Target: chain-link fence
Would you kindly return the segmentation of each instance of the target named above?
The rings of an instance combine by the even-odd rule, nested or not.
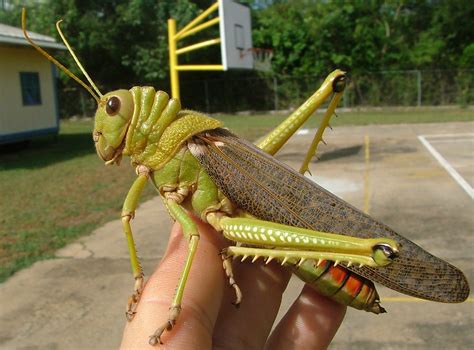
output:
[[[67,88],[63,88],[59,90],[59,104],[60,116],[61,118],[82,117],[89,117],[93,116],[97,107],[96,102],[89,93],[80,87],[69,87]]]
[[[381,71],[350,75],[350,82],[345,91],[341,106],[348,108],[359,107],[408,106],[434,106],[455,105],[466,106],[474,104],[474,70],[410,70],[406,71]],[[297,107],[316,91],[325,77],[309,76],[268,76],[264,77],[254,77],[190,80],[181,80],[181,99],[184,107],[209,113],[233,113],[243,111],[262,111],[291,109]],[[60,91],[61,116],[68,117],[76,115],[91,116],[96,108],[94,100],[79,88],[68,88]]]

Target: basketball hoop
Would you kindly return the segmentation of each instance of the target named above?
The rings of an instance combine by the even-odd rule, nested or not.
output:
[[[267,72],[271,71],[271,60],[273,56],[273,49],[257,48],[251,48],[246,50],[242,50],[241,58],[248,54],[252,54],[253,58],[253,66],[255,70]]]

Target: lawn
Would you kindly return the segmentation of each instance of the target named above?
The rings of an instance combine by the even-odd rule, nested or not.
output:
[[[57,139],[47,138],[35,140],[25,149],[0,148],[0,211],[1,215],[0,238],[0,281],[4,280],[20,269],[28,266],[37,260],[54,257],[54,251],[77,238],[90,233],[93,229],[110,220],[119,218],[122,202],[135,176],[134,171],[128,164],[128,160],[124,159],[121,171],[116,166],[106,167],[95,154],[91,135],[92,121],[88,120],[79,121],[62,121],[61,132]],[[410,111],[358,112],[343,113],[332,121],[333,126],[344,125],[462,121],[474,121],[474,113],[472,109],[454,109],[444,110],[414,109]],[[232,115],[215,116],[224,121],[225,125],[242,137],[252,140],[264,134],[286,116],[282,114]],[[155,193],[151,186],[147,186],[142,200],[152,197]],[[311,118],[307,127],[316,127],[320,118]]]
[[[47,138],[33,141],[29,147],[21,150],[3,149],[0,155],[0,210],[2,214],[0,230],[0,280],[3,280],[16,271],[29,265],[36,260],[53,257],[54,251],[82,235],[89,233],[95,228],[108,221],[119,217],[122,202],[134,177],[134,171],[124,163],[120,171],[116,166],[106,167],[95,154],[91,135],[92,121],[70,122],[66,121],[61,123],[61,132],[57,140]],[[149,187],[145,193],[145,198],[150,198],[154,191]]]
[[[384,124],[419,123],[431,123],[457,121],[474,121],[474,109],[466,109],[456,108],[452,109],[430,108],[409,108],[404,110],[398,109],[392,109],[361,111],[342,112],[338,113],[338,117],[333,117],[330,122],[332,126],[355,125]],[[254,140],[263,135],[270,130],[285,118],[288,114],[279,113],[271,114],[261,114],[258,113],[250,115],[231,115],[213,116],[222,120],[227,127],[235,132],[240,136],[250,140]],[[320,121],[320,114],[316,114],[316,116],[309,119],[303,127],[312,128],[316,128]]]

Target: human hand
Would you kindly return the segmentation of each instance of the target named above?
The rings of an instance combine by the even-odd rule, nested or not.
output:
[[[222,259],[218,254],[225,246],[225,239],[208,225],[197,222],[201,236],[199,244],[184,292],[181,312],[176,324],[170,332],[166,331],[161,338],[164,344],[160,347],[173,349],[326,349],[343,320],[346,308],[319,294],[306,285],[297,299],[280,322],[272,332],[272,327],[278,312],[282,295],[292,274],[273,262],[267,265],[247,262],[233,264],[235,279],[243,294],[243,299],[239,309],[230,303],[235,300],[234,289],[229,286],[222,267]],[[146,284],[133,321],[126,325],[121,345],[122,349],[158,349],[160,345],[152,347],[148,343],[149,336],[167,320],[169,308],[188,252],[186,240],[183,236],[180,225],[174,224],[166,252],[161,262]]]

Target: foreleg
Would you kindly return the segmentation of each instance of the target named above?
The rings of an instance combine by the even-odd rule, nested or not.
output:
[[[140,196],[149,176],[149,170],[143,167],[137,167],[138,178],[135,181],[131,187],[125,199],[122,211],[122,225],[127,241],[133,275],[135,279],[135,283],[133,293],[128,300],[126,310],[126,317],[128,321],[131,321],[136,312],[136,308],[142,292],[144,283],[144,276],[142,268],[138,258],[131,227],[130,222],[134,217]]]

